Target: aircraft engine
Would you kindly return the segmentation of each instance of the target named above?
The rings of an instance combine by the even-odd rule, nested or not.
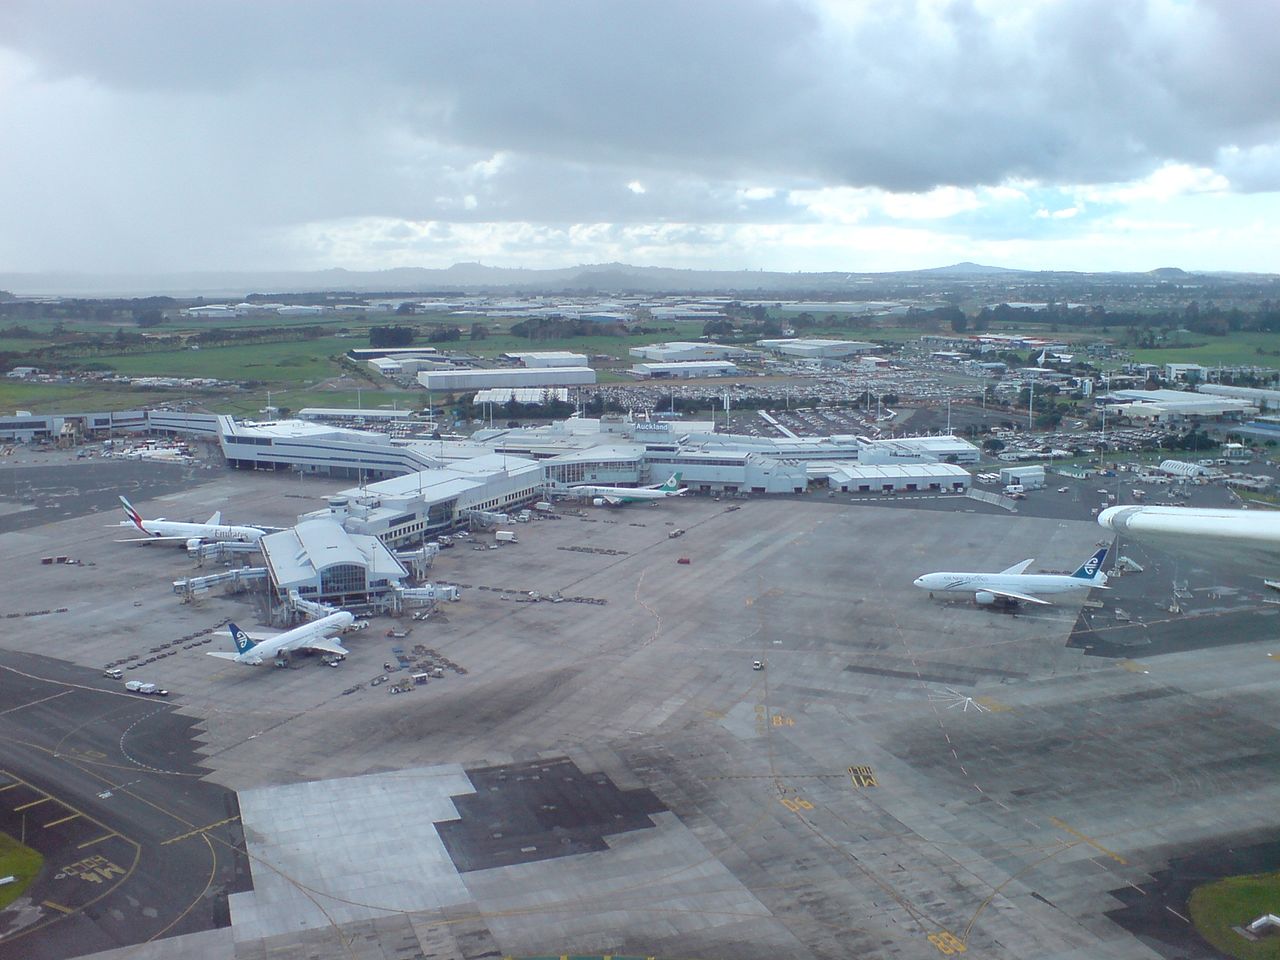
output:
[[[993,593],[983,590],[975,592],[975,602],[980,605],[991,605],[995,603],[997,598]]]
[[[203,541],[199,538],[191,538],[186,541],[186,547],[189,553],[197,554]]]
[[[604,498],[592,498],[592,505],[596,507],[602,507],[606,505],[606,502]]]

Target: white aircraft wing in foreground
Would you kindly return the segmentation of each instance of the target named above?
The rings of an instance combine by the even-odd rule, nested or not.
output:
[[[1142,506],[1117,506],[1104,509],[1097,518],[1100,525],[1122,536],[1198,557],[1219,560],[1245,568],[1275,567],[1280,560],[1280,510]]]

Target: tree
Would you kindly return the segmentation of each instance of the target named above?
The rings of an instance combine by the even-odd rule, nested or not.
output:
[[[158,309],[153,308],[134,313],[134,320],[137,325],[142,328],[151,328],[159,325],[165,322],[165,318],[163,312]]]
[[[409,346],[414,340],[414,331],[411,327],[391,326],[385,327],[371,327],[369,333],[369,341],[371,346],[384,348],[391,347],[402,347]]]
[[[984,450],[993,455],[998,453],[1005,448],[1005,443],[999,438],[991,437],[983,441],[982,446]]]
[[[417,314],[417,304],[409,302],[401,302],[397,307],[395,313],[399,316],[407,316]]]
[[[471,324],[469,336],[470,340],[474,341],[487,339],[489,335],[488,327],[482,323],[476,322]]]

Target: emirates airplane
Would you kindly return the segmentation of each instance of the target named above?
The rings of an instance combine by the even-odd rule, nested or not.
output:
[[[116,542],[158,542],[181,543],[189,547],[202,543],[226,541],[255,542],[271,530],[267,528],[243,525],[224,525],[221,521],[221,512],[217,511],[204,523],[173,521],[163,519],[145,520],[126,498],[119,496],[128,520],[118,524],[124,527],[133,526],[145,536],[121,540]]]

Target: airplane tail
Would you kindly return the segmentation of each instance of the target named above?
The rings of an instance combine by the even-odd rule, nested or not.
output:
[[[124,511],[131,522],[140,530],[146,533],[145,527],[143,525],[143,519],[135,508],[129,502],[124,496],[118,496],[123,506]]]
[[[1071,574],[1072,578],[1102,582],[1106,577],[1102,567],[1110,547],[1103,547],[1098,550],[1076,570]]]
[[[228,626],[238,654],[245,654],[257,644],[235,624],[232,621]]]
[[[222,516],[220,510],[213,513],[206,522],[209,525],[214,526],[218,526],[222,524]]]
[[[674,472],[658,489],[665,492],[672,492],[678,489],[681,481],[682,474],[679,472]]]

